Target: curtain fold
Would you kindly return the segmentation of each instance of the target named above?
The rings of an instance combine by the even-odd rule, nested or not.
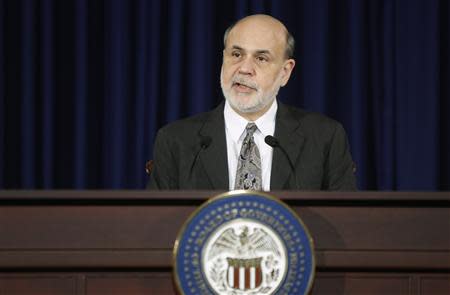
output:
[[[42,61],[42,66],[40,70],[42,93],[42,101],[41,105],[42,109],[42,160],[41,164],[42,182],[42,187],[45,189],[50,189],[53,187],[54,177],[53,165],[54,161],[53,157],[54,151],[54,139],[53,124],[55,123],[54,118],[54,90],[52,84],[54,79],[53,42],[54,37],[52,29],[54,25],[53,12],[53,4],[51,0],[44,0],[41,6],[42,23],[41,21],[42,41],[40,47],[41,53],[40,57]],[[80,106],[82,103],[80,100],[79,102]],[[79,55],[83,55],[81,51]]]
[[[0,165],[0,188],[4,187],[5,179],[4,181],[5,152],[6,154],[5,145],[5,137],[6,139],[5,130],[6,117],[5,110],[6,103],[5,100],[5,84],[4,86],[5,78],[5,73],[6,67],[4,59],[5,54],[4,49],[5,45],[4,44],[5,40],[3,32],[5,31],[4,24],[5,17],[4,13],[5,9],[4,4],[1,0],[0,3],[0,57],[0,163],[4,163]]]
[[[35,124],[37,119],[36,117],[37,113],[35,109],[40,106],[36,102],[36,86],[34,73],[37,69],[35,60],[37,51],[35,47],[36,36],[33,32],[36,25],[36,17],[33,12],[36,10],[35,3],[31,0],[22,0],[21,20],[22,20],[20,35],[22,45],[20,49],[21,57],[20,69],[21,79],[20,111],[22,115],[20,135],[22,143],[19,148],[21,152],[20,157],[21,161],[20,164],[22,175],[21,186],[26,187],[34,187],[36,183],[35,175],[39,177],[39,173],[36,173],[36,166],[35,147],[37,146],[36,139],[36,133],[37,129]]]
[[[88,32],[87,25],[87,5],[86,0],[75,1],[75,34],[74,32],[76,50],[75,59],[75,64],[74,99],[76,103],[74,105],[75,120],[74,125],[74,159],[73,163],[74,171],[74,187],[85,187],[87,183],[86,178],[87,160],[86,162],[87,148],[87,134],[86,129],[88,125],[86,113],[87,113],[87,88],[88,80],[90,77],[87,71],[87,36]]]
[[[341,122],[347,131],[353,157],[357,167],[358,187],[363,190],[450,190],[450,101],[449,48],[450,8],[447,0],[387,0],[373,1],[345,0],[339,1],[325,0],[279,1],[273,0],[209,1],[85,0],[0,0],[0,189],[112,188],[141,189],[146,184],[145,162],[152,157],[153,141],[159,128],[169,122],[213,108],[223,99],[220,88],[220,73],[224,30],[238,18],[255,13],[269,13],[283,21],[296,38],[296,65],[290,83],[280,91],[279,99],[286,103],[325,114]]]

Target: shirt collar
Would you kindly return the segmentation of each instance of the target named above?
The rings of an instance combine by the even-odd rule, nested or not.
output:
[[[234,142],[238,142],[239,138],[244,134],[246,125],[250,122],[241,116],[233,110],[228,101],[225,101],[224,114],[225,126]],[[268,111],[259,118],[254,122],[258,128],[259,132],[261,132],[265,138],[265,136],[274,134],[276,113],[278,107],[277,100],[275,99]]]

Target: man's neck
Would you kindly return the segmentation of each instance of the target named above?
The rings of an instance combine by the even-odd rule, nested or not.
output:
[[[270,108],[274,102],[274,100],[261,110],[256,112],[248,113],[241,112],[230,105],[237,114],[244,118],[248,121],[254,122],[255,121],[265,114]]]

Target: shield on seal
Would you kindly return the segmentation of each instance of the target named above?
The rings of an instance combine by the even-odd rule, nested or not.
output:
[[[262,273],[261,262],[263,258],[259,257],[260,258],[248,259],[227,258],[228,265],[227,269],[227,273],[228,285],[233,289],[246,291],[256,289],[260,287],[262,282]]]

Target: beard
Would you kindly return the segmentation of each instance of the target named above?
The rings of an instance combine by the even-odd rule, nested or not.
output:
[[[279,76],[269,90],[265,92],[261,90],[261,89],[257,83],[239,75],[234,76],[231,81],[231,84],[228,88],[225,84],[223,79],[223,75],[221,72],[221,86],[223,94],[225,98],[230,104],[233,108],[242,113],[255,113],[261,111],[272,103],[276,97],[280,88]],[[253,89],[252,93],[232,93],[234,92],[232,88],[235,84],[239,84],[247,87]]]

